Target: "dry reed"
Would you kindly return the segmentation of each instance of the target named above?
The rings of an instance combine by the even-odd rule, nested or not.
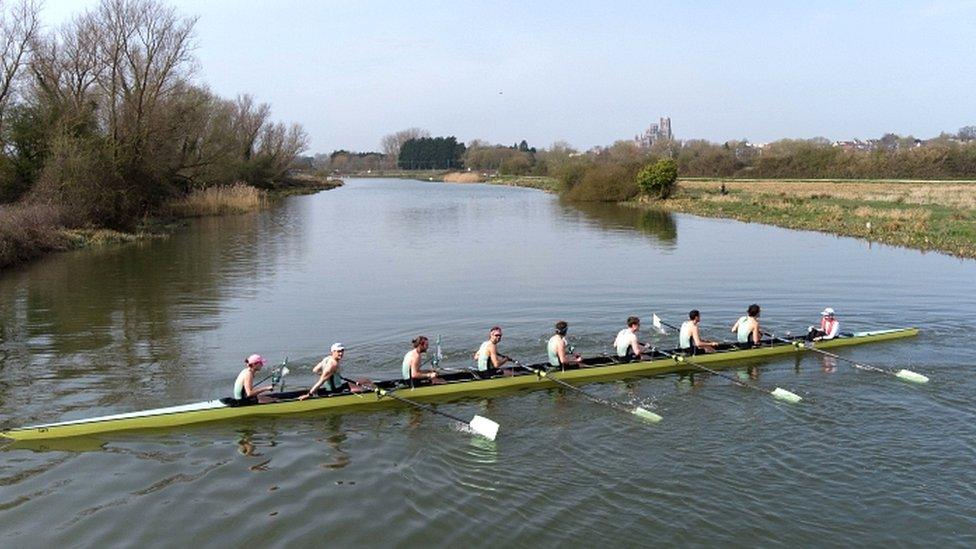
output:
[[[196,217],[248,212],[262,208],[267,200],[265,192],[243,183],[237,183],[232,185],[207,188],[193,191],[188,195],[167,204],[166,210],[172,215],[179,217]]]
[[[481,182],[484,180],[478,172],[452,172],[444,175],[443,180],[444,182],[459,183],[474,183]]]

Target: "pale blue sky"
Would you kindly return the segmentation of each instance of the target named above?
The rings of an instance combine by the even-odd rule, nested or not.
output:
[[[676,138],[741,139],[763,142],[786,137],[873,138],[889,131],[926,138],[976,122],[976,0],[891,1],[727,2],[684,1],[666,2],[461,2],[356,2],[179,0],[172,3],[184,14],[197,16],[199,78],[225,97],[246,92],[272,105],[275,118],[303,123],[311,138],[310,153],[337,149],[376,150],[383,135],[416,125],[436,134],[506,143],[527,139],[535,147],[563,139],[582,149],[632,137],[661,115],[671,116]],[[45,20],[52,26],[95,1],[46,1]]]

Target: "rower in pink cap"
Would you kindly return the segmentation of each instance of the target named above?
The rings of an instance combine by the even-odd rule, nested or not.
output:
[[[834,339],[838,335],[839,329],[839,322],[836,317],[834,309],[830,307],[826,307],[821,313],[821,321],[819,327],[809,326],[806,339],[809,341],[817,341]]]
[[[234,385],[234,390],[233,397],[239,401],[246,401],[257,402],[262,400],[259,395],[273,390],[273,386],[269,385],[256,388],[253,386],[254,382],[254,374],[262,368],[266,361],[260,354],[252,354],[245,359],[245,367],[238,375]]]

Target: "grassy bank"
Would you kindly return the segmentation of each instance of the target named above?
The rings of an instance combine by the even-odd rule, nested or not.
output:
[[[819,231],[923,250],[934,250],[961,257],[976,258],[976,182],[948,181],[919,181],[785,180],[683,180],[679,181],[677,193],[670,199],[651,203],[650,207],[711,217],[730,218],[748,222],[764,223],[789,228]]]

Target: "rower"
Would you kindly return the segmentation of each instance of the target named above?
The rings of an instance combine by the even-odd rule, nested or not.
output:
[[[315,366],[313,367],[312,372],[319,374],[319,378],[312,386],[307,393],[298,398],[300,401],[317,395],[317,391],[321,388],[330,393],[335,392],[340,392],[348,388],[348,383],[337,383],[341,379],[340,366],[341,359],[344,355],[344,347],[341,343],[337,342],[330,347],[330,355],[326,357]]]
[[[627,327],[619,331],[613,344],[619,358],[629,360],[639,359],[642,351],[637,336],[640,326],[640,320],[637,316],[632,316],[627,319]]]
[[[564,321],[558,321],[555,325],[555,334],[548,341],[547,348],[549,364],[555,367],[560,367],[564,368],[571,365],[578,365],[582,362],[582,358],[578,353],[574,354],[570,357],[574,350],[568,343],[565,336],[568,330],[568,323]]]
[[[510,360],[509,357],[498,354],[497,345],[502,338],[502,329],[498,326],[494,326],[489,331],[489,338],[481,344],[478,350],[474,353],[473,358],[477,363],[477,370],[480,372],[493,372],[498,370]]]
[[[264,402],[270,400],[266,397],[258,397],[263,393],[273,391],[273,385],[270,385],[257,388],[253,387],[254,379],[254,374],[259,371],[265,363],[265,359],[260,354],[252,354],[245,359],[245,368],[240,372],[235,381],[233,393],[233,396],[237,401],[251,403]]]
[[[735,322],[731,328],[731,332],[736,333],[738,343],[748,346],[759,346],[761,337],[761,330],[759,322],[760,308],[759,304],[751,304],[747,310],[747,315],[741,317]]]
[[[812,326],[808,327],[808,333],[806,337],[806,341],[817,341],[834,339],[838,335],[839,329],[839,322],[835,317],[835,312],[833,308],[827,307],[821,313],[821,320],[819,328]]]
[[[682,323],[679,333],[679,346],[682,350],[691,355],[696,355],[700,351],[708,353],[715,351],[716,342],[701,339],[699,330],[700,316],[700,312],[696,309],[689,311],[689,320]]]
[[[411,385],[415,382],[426,380],[432,383],[439,381],[438,372],[433,369],[423,369],[421,355],[428,350],[429,341],[426,336],[420,335],[412,340],[412,344],[413,348],[405,354],[402,364],[402,371],[403,379],[410,381]]]

